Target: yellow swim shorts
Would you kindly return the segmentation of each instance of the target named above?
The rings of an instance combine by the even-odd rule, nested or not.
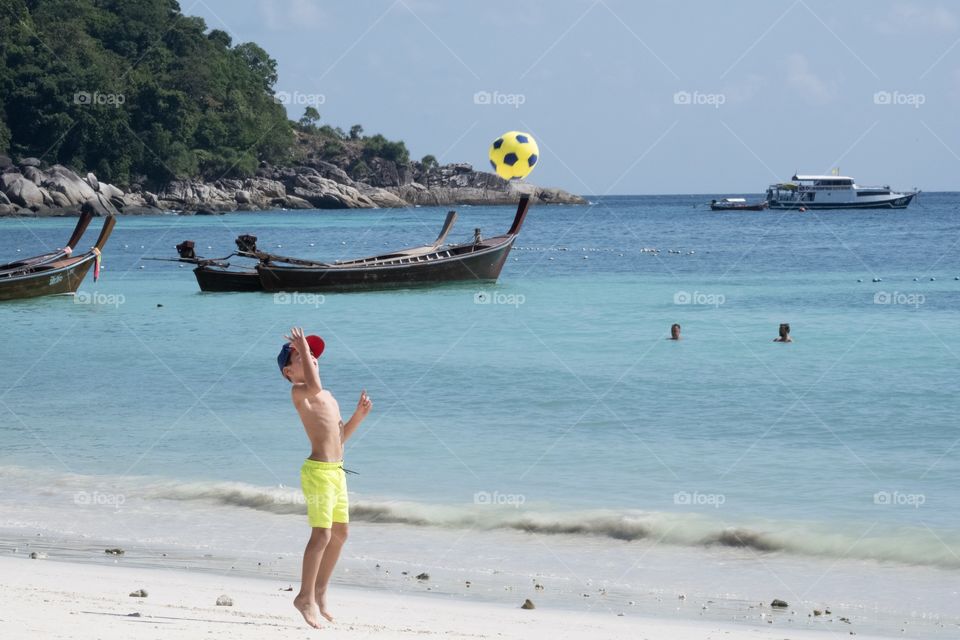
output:
[[[330,528],[334,522],[349,523],[348,512],[349,508],[346,479],[342,461],[328,462],[306,459],[301,469],[301,483],[307,506],[308,520],[311,527]]]

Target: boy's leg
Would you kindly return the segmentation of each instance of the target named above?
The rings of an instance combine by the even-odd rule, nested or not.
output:
[[[318,606],[315,596],[315,586],[321,566],[324,553],[331,539],[331,528],[313,527],[311,535],[304,552],[302,571],[302,581],[300,591],[294,600],[294,604],[301,613],[308,625],[319,629],[319,621],[317,617]]]
[[[333,619],[326,607],[326,594],[328,585],[345,542],[348,536],[348,523],[334,522],[332,526],[330,539],[324,550],[317,575],[315,586],[315,596],[321,615],[333,623]]]

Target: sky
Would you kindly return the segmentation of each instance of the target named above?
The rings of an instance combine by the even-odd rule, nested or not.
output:
[[[584,194],[762,193],[767,185],[800,173],[828,173],[836,167],[862,184],[935,191],[960,189],[960,2],[880,0],[823,1],[819,0],[539,0],[465,2],[434,0],[180,0],[183,13],[204,17],[209,27],[229,32],[235,43],[255,41],[279,62],[277,90],[284,98],[291,118],[298,119],[307,105],[316,106],[324,123],[345,128],[362,123],[366,132],[404,140],[415,159],[431,153],[442,162],[468,162],[486,169],[489,143],[505,131],[529,131],[540,145],[540,162],[528,181]]]

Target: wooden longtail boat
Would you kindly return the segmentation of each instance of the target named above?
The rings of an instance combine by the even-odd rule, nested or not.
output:
[[[69,256],[85,232],[94,216],[90,211],[84,211],[80,216],[73,232],[65,246],[52,252],[22,259],[12,262],[0,265],[0,277],[15,272],[21,272],[27,268],[58,260]]]
[[[237,252],[223,258],[208,259],[195,255],[193,241],[185,241],[176,247],[181,258],[174,260],[197,265],[194,272],[201,290],[207,292],[231,292],[262,291],[261,278],[255,267],[232,264],[229,259],[235,256],[255,259],[262,263],[280,263],[308,267],[361,264],[387,257],[410,258],[431,253],[437,250],[442,246],[453,227],[457,217],[455,211],[449,211],[438,237],[431,244],[399,250],[388,254],[340,262],[329,263],[282,256],[261,251],[256,248],[256,236],[243,235],[236,238]]]
[[[359,289],[367,290],[391,287],[468,281],[493,281],[497,280],[526,216],[529,206],[529,196],[521,197],[513,223],[506,234],[484,239],[477,230],[473,241],[439,248],[429,252],[412,255],[387,254],[346,262],[308,266],[296,264],[275,264],[273,260],[263,260],[256,266],[264,291],[306,292]]]
[[[110,214],[105,220],[96,244],[89,251],[76,255],[69,253],[51,260],[29,264],[0,273],[0,300],[9,300],[36,297],[55,294],[75,293],[89,270],[93,266],[106,243],[116,223],[116,218]]]

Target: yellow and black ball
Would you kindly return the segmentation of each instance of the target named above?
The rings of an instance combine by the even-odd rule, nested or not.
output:
[[[497,138],[490,146],[489,157],[492,168],[500,177],[506,180],[524,178],[533,170],[539,158],[539,151],[537,143],[530,134],[516,131],[510,131]]]

